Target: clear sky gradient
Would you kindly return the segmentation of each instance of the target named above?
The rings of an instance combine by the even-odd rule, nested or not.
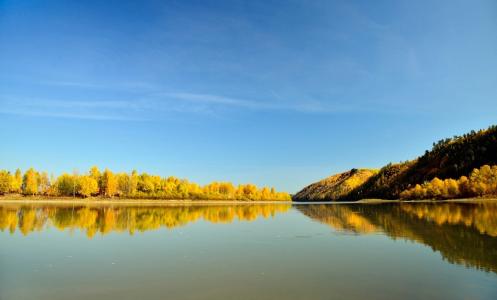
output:
[[[203,183],[215,180],[228,180],[237,183],[251,182],[293,192],[320,178],[355,167],[380,167],[385,164],[414,158],[430,148],[433,141],[497,123],[497,1],[328,1],[16,1],[1,0],[0,8],[0,168],[33,167],[55,173],[77,169],[85,171],[94,164],[118,171],[138,170],[165,176],[173,175]]]

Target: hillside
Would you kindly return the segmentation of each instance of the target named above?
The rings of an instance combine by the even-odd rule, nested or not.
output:
[[[350,191],[340,190],[331,197],[322,197],[322,191],[335,191],[340,184],[328,179],[339,178],[348,172],[332,176],[324,180],[310,185],[295,195],[294,200],[299,201],[312,201],[316,199],[336,201],[357,200],[368,198],[398,199],[402,191],[431,180],[435,178],[444,179],[452,178],[456,179],[462,176],[469,176],[472,171],[484,165],[497,165],[497,126],[492,126],[485,130],[473,131],[464,135],[445,139],[433,144],[433,148],[414,160],[401,163],[389,164],[356,186]]]
[[[377,170],[363,169],[352,169],[352,170],[331,176],[308,186],[293,196],[293,200],[298,201],[334,201],[339,200],[361,185],[378,172]]]

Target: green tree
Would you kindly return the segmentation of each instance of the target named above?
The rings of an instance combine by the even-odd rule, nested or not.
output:
[[[76,190],[78,189],[77,184],[78,184],[75,177],[71,174],[63,173],[62,175],[57,178],[56,183],[57,190],[59,195],[64,196],[72,196],[74,191],[74,187],[76,186]]]

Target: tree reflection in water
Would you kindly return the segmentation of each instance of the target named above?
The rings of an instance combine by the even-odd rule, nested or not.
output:
[[[427,203],[354,204],[316,205],[297,205],[298,210],[311,218],[328,225],[338,231],[360,234],[383,233],[394,239],[401,238],[424,244],[441,253],[442,257],[450,262],[497,273],[497,202],[467,203],[451,203],[429,202]]]
[[[448,262],[497,273],[497,202],[465,203],[428,203],[344,204],[295,204],[294,207],[308,217],[330,226],[335,230],[359,235],[370,234],[384,234],[394,239],[402,238],[426,245],[441,254]],[[18,229],[24,236],[34,231],[41,231],[50,226],[63,230],[81,230],[90,238],[99,233],[103,235],[112,232],[127,232],[131,234],[165,227],[170,229],[200,220],[215,223],[230,223],[236,220],[243,221],[252,221],[258,218],[268,218],[289,211],[291,204],[269,204],[228,205],[206,205],[143,207],[115,206],[6,206],[0,207],[0,230],[13,233]]]
[[[162,227],[173,228],[187,224],[201,219],[213,223],[230,223],[235,220],[246,221],[252,221],[260,217],[267,218],[289,210],[292,205],[286,204],[262,204],[260,205],[243,205],[221,206],[216,205],[196,206],[129,207],[125,206],[120,207],[82,206],[77,207],[35,206],[14,206],[0,207],[0,231],[9,230],[12,234],[18,229],[25,235],[35,231],[39,231],[48,226],[53,226],[61,230],[72,229],[79,229],[85,232],[90,239],[97,233],[104,235],[110,232],[128,232],[133,235],[136,231],[144,231],[158,229]]]

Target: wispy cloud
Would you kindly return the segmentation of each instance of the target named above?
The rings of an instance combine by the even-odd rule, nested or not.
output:
[[[14,110],[8,110],[0,109],[0,114],[14,115],[23,116],[46,117],[58,118],[75,119],[91,120],[108,121],[144,121],[147,119],[138,118],[134,118],[123,116],[110,115],[98,114],[74,113],[62,113],[52,112],[36,111]]]
[[[114,108],[119,109],[128,108],[132,108],[136,106],[132,102],[124,101],[75,101],[53,100],[45,100],[37,102],[36,105],[42,107],[47,107],[70,108],[110,108],[110,109]]]
[[[131,100],[103,100],[99,99],[91,100],[52,99],[8,96],[0,97],[1,108],[0,113],[5,114],[44,117],[77,119],[125,121],[149,120],[170,118],[179,113],[183,114],[214,115],[220,116],[227,110],[250,111],[276,111],[300,113],[325,114],[347,112],[357,112],[375,110],[380,108],[362,107],[338,101],[319,101],[311,99],[296,101],[285,100],[281,95],[274,96],[271,93],[265,101],[245,99],[220,95],[186,92],[161,92],[159,93],[148,93]],[[381,108],[384,113],[385,108]]]
[[[117,89],[122,90],[131,90],[129,89],[138,90],[154,90],[160,88],[156,85],[151,83],[138,81],[132,81],[110,82],[98,82],[76,81],[50,80],[37,82],[40,84],[50,86],[64,87],[75,88],[87,89],[108,90],[113,90]]]
[[[223,106],[246,108],[256,110],[282,110],[306,113],[328,113],[348,110],[353,109],[353,107],[337,103],[331,104],[326,104],[316,100],[294,101],[274,101],[274,99],[269,99],[265,101],[259,101],[236,98],[222,96],[209,94],[187,93],[181,92],[183,93],[166,93],[160,94],[166,98],[170,98],[193,103],[198,103]]]
[[[249,100],[228,97],[217,95],[208,94],[188,93],[181,92],[179,93],[165,93],[159,94],[166,98],[170,98],[193,103],[211,104],[216,105],[231,106],[244,107],[258,109],[270,108],[273,106],[270,104]]]
[[[117,121],[131,121],[146,120],[145,116],[139,116],[131,113],[139,107],[132,102],[126,101],[103,101],[93,100],[93,101],[50,99],[25,97],[5,96],[0,98],[1,107],[0,114],[4,114],[24,116],[46,117],[74,119],[102,120]]]
[[[227,111],[252,112],[262,111],[318,114],[349,113],[369,111],[383,109],[372,105],[360,105],[359,101],[349,101],[338,96],[329,98],[323,95],[307,95],[298,91],[296,95],[288,95],[288,91],[268,90],[266,94],[259,94],[255,99],[251,96],[237,95],[231,95],[215,92],[199,92],[195,90],[170,89],[163,85],[158,85],[153,82],[139,81],[104,82],[99,80],[89,81],[65,80],[61,76],[60,80],[50,79],[37,83],[55,89],[57,95],[71,95],[67,98],[35,97],[0,96],[1,109],[5,112],[20,114],[27,114],[50,117],[70,117],[84,116],[89,119],[99,119],[120,120],[135,119],[137,115],[142,119],[155,119],[170,118],[175,114],[192,114],[221,117]],[[362,71],[359,65],[348,62],[340,62],[340,69],[352,69]],[[385,29],[382,26],[369,22],[380,31]],[[411,65],[416,66],[415,56],[412,54]],[[115,99],[116,95],[124,95],[125,99]],[[58,94],[59,86],[62,92]],[[85,95],[86,99],[78,96]]]

